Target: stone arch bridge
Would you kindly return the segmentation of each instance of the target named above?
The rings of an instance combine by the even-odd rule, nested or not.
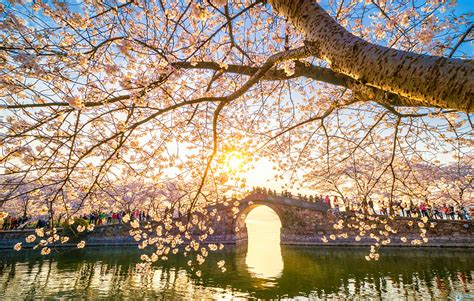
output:
[[[228,212],[224,213],[222,227],[224,228],[219,227],[222,234],[226,235],[226,240],[235,241],[236,243],[245,242],[247,239],[247,228],[245,224],[245,218],[252,210],[259,206],[266,206],[273,210],[278,216],[281,222],[280,239],[282,244],[291,244],[300,241],[308,240],[310,237],[314,237],[314,234],[320,232],[322,234],[328,230],[327,221],[333,218],[332,213],[328,212],[330,208],[325,202],[309,202],[297,199],[281,196],[270,195],[262,193],[254,193],[239,201],[238,213],[234,214],[231,209],[227,209]]]
[[[255,208],[259,206],[266,206],[272,209],[279,217],[281,224],[280,240],[282,244],[296,244],[308,242],[318,234],[323,235],[331,228],[333,223],[327,224],[335,218],[329,211],[330,207],[325,202],[310,202],[288,197],[271,195],[262,193],[254,193],[239,201],[238,207],[239,211],[236,215],[232,210],[233,206],[219,208],[220,221],[212,224],[215,231],[210,240],[223,241],[230,243],[239,243],[247,241],[247,229],[245,223],[245,217]]]

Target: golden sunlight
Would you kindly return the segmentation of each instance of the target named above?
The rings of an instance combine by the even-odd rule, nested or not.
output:
[[[229,171],[229,173],[236,173],[240,172],[243,168],[246,162],[245,157],[243,153],[238,151],[231,151],[226,154],[224,158],[224,165]]]
[[[266,206],[259,206],[251,211],[247,216],[246,221],[248,236],[248,248],[245,262],[249,271],[253,277],[262,279],[273,280],[281,276],[283,269],[283,262],[280,245],[280,233],[281,223],[279,217],[273,210]],[[267,282],[265,286],[271,286],[272,282]]]

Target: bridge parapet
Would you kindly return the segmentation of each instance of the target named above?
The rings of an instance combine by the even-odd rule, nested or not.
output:
[[[245,202],[246,203],[251,202],[265,202],[280,205],[295,207],[324,212],[325,212],[331,208],[325,203],[320,201],[310,202],[294,198],[287,197],[281,196],[277,196],[261,193],[255,193],[247,196],[241,201],[241,206],[246,206]]]

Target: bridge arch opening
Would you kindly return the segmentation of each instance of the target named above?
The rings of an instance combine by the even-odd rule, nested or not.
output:
[[[248,242],[256,243],[264,240],[268,242],[276,242],[280,245],[280,234],[282,225],[281,220],[279,216],[275,211],[275,210],[265,205],[257,205],[253,206],[244,211],[245,216],[244,221],[247,232],[247,238]],[[247,211],[246,215],[245,211]]]
[[[257,278],[272,280],[278,278],[281,274],[283,270],[283,261],[281,253],[280,240],[280,235],[282,224],[280,218],[276,212],[268,206],[264,205],[255,205],[248,209],[244,219],[246,233],[247,235],[247,252],[245,261],[247,268],[251,275]]]

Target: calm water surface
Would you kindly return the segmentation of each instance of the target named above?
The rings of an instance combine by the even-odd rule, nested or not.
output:
[[[147,280],[135,271],[135,265],[139,260],[139,251],[134,248],[82,249],[43,257],[32,251],[0,251],[0,299],[75,298],[99,299],[104,298],[157,298],[166,300],[197,299],[230,299],[234,298],[251,299],[322,299],[326,298],[371,299],[442,299],[465,300],[474,299],[474,252],[439,249],[411,250],[392,249],[384,251],[379,262],[366,262],[364,258],[366,249],[358,249],[319,247],[283,247],[272,250],[258,249],[239,250],[229,247],[220,252],[211,254],[202,268],[202,278],[197,278],[186,266],[187,259],[177,257],[155,266],[153,276]],[[216,262],[222,259],[226,260],[227,272],[223,273],[216,268]]]

